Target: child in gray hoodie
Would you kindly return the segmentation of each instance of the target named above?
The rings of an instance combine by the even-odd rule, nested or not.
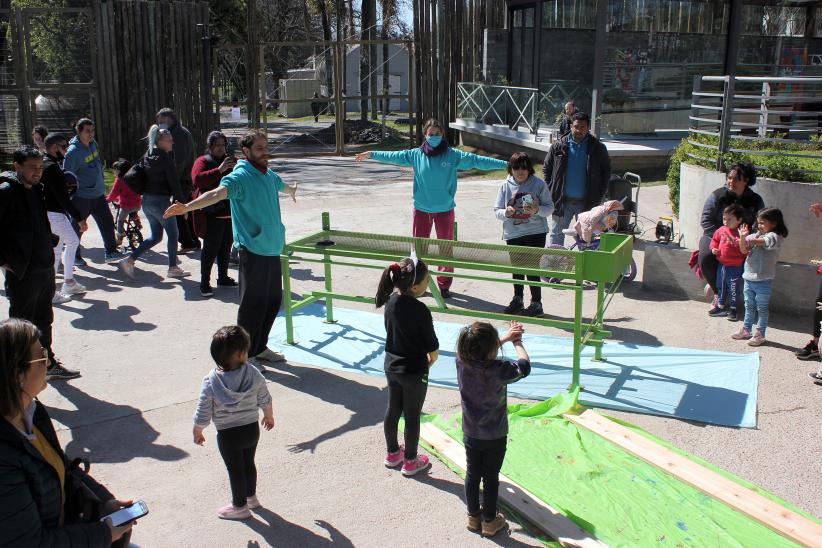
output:
[[[245,519],[251,517],[250,509],[261,506],[256,496],[256,484],[257,474],[254,459],[260,433],[257,421],[260,408],[263,412],[261,423],[266,430],[271,430],[274,425],[272,401],[264,376],[253,366],[248,363],[248,353],[250,346],[250,335],[241,326],[227,326],[219,329],[213,337],[210,350],[217,365],[203,380],[194,420],[193,436],[195,444],[202,445],[205,441],[203,431],[213,419],[217,432],[217,445],[228,471],[233,501],[216,512],[220,519]]]

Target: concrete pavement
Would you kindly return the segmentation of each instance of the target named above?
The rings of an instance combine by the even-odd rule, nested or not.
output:
[[[55,351],[67,366],[82,369],[82,379],[55,383],[40,396],[60,426],[60,438],[71,455],[85,454],[93,463],[93,474],[120,496],[145,499],[152,512],[135,527],[134,541],[142,546],[299,546],[352,545],[481,546],[489,543],[466,531],[461,479],[435,460],[430,474],[414,480],[382,467],[383,445],[381,424],[386,398],[383,378],[326,371],[290,362],[268,372],[277,423],[272,432],[263,432],[258,452],[259,496],[266,509],[247,522],[218,521],[213,511],[229,499],[227,476],[217,450],[213,428],[206,429],[206,446],[198,447],[191,442],[191,417],[202,377],[213,367],[208,350],[210,335],[220,326],[236,322],[237,290],[216,288],[214,299],[201,299],[198,289],[199,261],[183,255],[183,265],[194,273],[184,280],[164,280],[165,260],[162,243],[138,265],[137,281],[128,281],[114,267],[103,265],[100,238],[93,226],[84,242],[93,264],[78,271],[77,279],[89,287],[87,295],[55,308]],[[769,345],[760,348],[759,422],[757,429],[734,429],[642,415],[607,412],[638,425],[688,451],[757,484],[818,516],[822,515],[822,481],[818,465],[822,443],[818,434],[820,391],[806,376],[818,363],[797,362],[790,350],[807,342],[810,318],[774,318],[768,330]],[[330,210],[334,228],[400,234],[410,233],[411,203],[410,171],[377,164],[354,165],[351,159],[309,159],[274,163],[287,182],[301,182],[297,203],[281,199],[288,240],[319,230],[321,211]],[[606,314],[607,327],[618,341],[747,352],[752,349],[728,337],[738,325],[707,317],[707,304],[643,293],[636,282],[617,296]],[[461,240],[498,242],[502,229],[490,214],[498,183],[486,180],[460,180],[457,211]],[[454,284],[455,302],[493,310],[508,303],[510,287],[459,280]],[[333,277],[336,287],[353,292],[377,283],[376,273],[342,269]],[[423,411],[430,413],[452,412],[460,406],[457,392],[431,388]],[[665,209],[666,187],[643,189],[642,204],[650,220]],[[563,318],[572,314],[569,292],[549,292],[544,301],[546,312]],[[298,293],[321,284],[321,270],[297,264],[293,290]],[[502,546],[537,546],[540,542],[515,525],[511,536],[494,540]],[[7,315],[7,301],[1,300],[0,314]]]

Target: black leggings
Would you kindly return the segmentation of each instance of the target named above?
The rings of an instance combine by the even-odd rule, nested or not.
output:
[[[817,309],[817,303],[822,301],[822,280],[820,283],[816,298],[814,302],[814,317],[813,334],[814,338],[819,339],[821,330],[820,323],[822,320],[822,311]]]
[[[223,280],[228,277],[228,263],[230,251],[233,240],[231,218],[224,219],[212,216],[208,216],[206,220],[206,231],[203,240],[201,255],[201,285],[209,285],[211,276],[212,267],[216,259],[218,271],[218,281]]]
[[[245,506],[248,497],[256,495],[257,473],[254,461],[257,446],[260,434],[259,426],[256,421],[246,425],[218,430],[217,435],[217,442],[218,448],[227,468],[232,495],[232,503],[236,508]]]
[[[416,459],[419,438],[421,410],[426,396],[428,384],[428,374],[407,374],[386,372],[388,384],[389,399],[384,421],[384,431],[388,452],[395,452],[400,448],[397,440],[398,434],[398,425],[400,416],[404,416],[404,434],[405,448],[404,459],[409,460]]]
[[[713,255],[710,248],[711,242],[711,237],[703,235],[699,242],[699,248],[698,261],[702,276],[706,282],[711,288],[715,294],[718,294],[717,283],[717,273],[719,264],[715,255]]]
[[[509,245],[544,248],[546,244],[547,233],[538,233],[515,238],[505,241]],[[511,262],[517,266],[538,268],[538,264],[530,265],[526,264],[530,258],[533,260],[536,256],[512,253],[511,256]],[[536,302],[541,302],[541,286],[529,286],[531,295],[531,301]],[[515,284],[514,289],[515,296],[523,297],[524,293],[524,289],[523,285]],[[524,280],[526,275],[520,274],[512,274],[514,280]],[[540,282],[540,277],[530,275],[526,278],[530,281]]]
[[[475,516],[480,510],[479,496],[480,492],[480,482],[482,479],[483,491],[482,520],[491,522],[496,516],[499,485],[499,473],[506,453],[507,437],[490,440],[482,440],[464,436],[464,445],[466,450],[467,466],[465,481],[465,493],[468,513]]]

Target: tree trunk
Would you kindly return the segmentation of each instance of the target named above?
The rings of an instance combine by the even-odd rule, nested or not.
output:
[[[368,121],[368,101],[371,66],[370,55],[370,48],[365,44],[361,43],[359,48],[360,56],[360,94],[363,98],[360,101],[360,117],[361,121]],[[362,41],[366,41],[370,39],[370,25],[372,0],[363,0],[361,4],[361,32],[360,37]]]
[[[371,109],[371,120],[378,120],[377,105],[377,80],[376,76],[377,72],[377,47],[375,43],[368,46],[369,52],[369,89]],[[370,4],[369,35],[369,40],[375,40],[377,35],[376,28],[376,0],[366,0]]]
[[[413,71],[413,76],[415,83],[415,92],[413,96],[415,102],[416,136],[419,137],[422,126],[422,102],[421,98],[422,82],[422,71],[421,42],[421,31],[422,25],[420,3],[415,1],[413,3],[413,16],[414,26],[413,30],[414,42],[413,52],[414,56]],[[409,88],[411,83],[409,74]],[[411,105],[408,106],[410,111]]]
[[[382,86],[381,95],[386,96],[389,94],[390,76],[389,45],[385,42],[382,46],[382,57],[383,61],[381,69],[382,75]],[[389,36],[389,28],[392,15],[391,10],[391,0],[382,0],[382,17],[381,40],[388,40]],[[390,99],[381,99],[382,109],[383,117],[388,114],[390,107]]]
[[[327,92],[326,96],[333,97],[333,61],[331,51],[332,33],[327,8],[326,0],[317,0],[317,5],[319,9],[321,18],[321,22],[323,30],[323,39],[325,43],[322,49],[324,53],[325,74],[326,88]]]

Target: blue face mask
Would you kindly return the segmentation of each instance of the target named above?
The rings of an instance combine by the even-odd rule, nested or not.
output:
[[[442,136],[440,135],[431,135],[426,137],[426,139],[427,143],[433,148],[437,147],[441,144],[442,140]]]

